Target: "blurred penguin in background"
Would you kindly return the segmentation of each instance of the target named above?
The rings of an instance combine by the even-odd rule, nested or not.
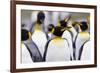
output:
[[[71,20],[71,15],[70,13],[69,17],[65,18],[65,19],[60,21],[60,26],[64,28],[64,30],[66,30],[70,32],[72,39],[72,41],[74,41],[76,36],[78,32],[77,29],[79,26],[76,27],[76,22],[73,23]]]
[[[65,30],[62,36],[62,38],[64,38],[68,40],[69,46],[71,51],[71,58],[72,60],[75,60],[75,39],[76,39],[77,34],[80,32],[81,29],[80,28],[79,22],[72,22],[70,20],[67,22],[67,26],[66,27],[65,26],[63,26],[64,24],[63,25],[60,25],[64,27]],[[71,22],[69,26],[69,22]],[[68,20],[68,19],[67,19]],[[66,25],[66,24],[65,24]]]
[[[55,35],[55,37],[47,42],[45,49],[44,56],[44,58],[43,56],[44,61],[48,62],[55,61],[69,61],[70,59],[70,50],[68,45],[68,41],[65,39],[61,37],[63,33],[62,28],[63,27],[57,26],[56,26],[53,31],[53,35]]]
[[[79,32],[75,40],[75,48],[76,48],[75,52],[76,60],[80,60],[81,58],[82,48],[83,50],[82,46],[83,46],[85,42],[89,41],[90,37],[88,30],[88,27],[87,22],[83,21],[81,23],[80,21],[80,26],[81,32]]]
[[[53,38],[54,38],[53,32],[55,27],[53,24],[49,24],[48,27],[48,38],[49,40]]]
[[[80,24],[79,22],[73,22],[72,25],[77,32],[78,33],[81,31]]]
[[[70,31],[68,30],[70,29],[67,29],[63,32],[62,37],[62,38],[66,39],[68,42],[71,53],[71,60],[74,60],[73,53],[74,52],[73,49],[73,42],[72,38],[73,38]]]
[[[65,19],[60,21],[60,25],[62,28],[61,32],[62,31],[63,31],[62,38],[66,39],[68,42],[71,53],[71,57],[70,55],[72,61],[74,59],[73,56],[73,47],[72,43],[73,45],[72,38],[73,40],[72,35],[72,33],[69,29],[72,27],[68,26],[69,21],[71,17],[71,14],[69,17],[65,18]]]
[[[44,25],[45,15],[43,11],[40,11],[37,13],[37,17],[34,16],[34,18],[38,18],[37,19],[32,25],[31,29],[30,30],[32,34],[35,30],[36,29],[41,29],[43,32],[45,28],[44,29]],[[34,19],[33,18],[33,20],[34,20]]]
[[[71,28],[69,28],[69,30],[71,34],[72,38],[72,42],[74,43],[77,35],[80,31],[80,23],[78,22],[73,22],[71,26]],[[74,46],[73,44],[73,48],[76,48]]]
[[[26,29],[21,29],[21,37],[22,47],[21,45],[22,53],[22,63],[29,63],[38,62],[42,62],[42,57],[36,45],[32,40],[31,37],[31,33]],[[22,27],[23,27],[23,26],[22,25]]]
[[[45,46],[47,42],[47,35],[43,30],[45,29],[43,28],[44,26],[42,23],[44,22],[45,16],[44,12],[40,11],[37,15],[37,21],[35,25],[34,26],[34,31],[32,35],[32,39],[37,46],[43,58],[44,50]]]

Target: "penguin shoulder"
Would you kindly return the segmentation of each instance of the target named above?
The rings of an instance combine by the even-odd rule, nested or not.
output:
[[[57,37],[51,40],[51,44],[58,45],[58,44],[61,45],[62,43],[66,43],[66,40],[65,39],[60,37]]]

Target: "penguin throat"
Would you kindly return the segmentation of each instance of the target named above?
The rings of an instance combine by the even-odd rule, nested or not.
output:
[[[42,29],[40,24],[36,24],[35,26],[35,30],[42,30]]]

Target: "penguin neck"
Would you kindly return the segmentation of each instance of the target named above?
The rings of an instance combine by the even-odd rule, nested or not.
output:
[[[56,40],[58,40],[62,38],[58,36],[53,38]]]
[[[83,36],[85,36],[90,33],[87,32],[81,32],[79,33]]]
[[[84,31],[81,30],[80,32],[84,33],[85,31],[85,33],[88,32],[88,29]]]
[[[53,38],[53,45],[55,42],[55,44],[62,39],[60,38],[62,37],[57,37]]]
[[[36,23],[35,28],[35,30],[42,30],[42,28],[41,24]]]

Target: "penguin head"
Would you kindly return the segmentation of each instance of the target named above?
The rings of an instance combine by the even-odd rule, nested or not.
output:
[[[66,20],[62,20],[60,21],[61,27],[67,27],[67,22],[64,21]]]
[[[67,27],[68,25],[69,20],[71,19],[71,15],[70,15],[65,18],[63,19],[65,20],[61,20],[60,23],[61,27]]]
[[[43,22],[45,18],[45,14],[41,11],[37,14],[37,23],[39,23],[39,24],[43,23]]]
[[[53,24],[49,24],[48,28],[48,32],[52,32],[52,30],[53,30],[55,26]]]
[[[87,22],[86,21],[82,21],[81,23],[80,21],[80,27],[82,31],[86,31],[88,28]]]
[[[54,28],[54,30],[53,34],[56,36],[61,37],[63,33],[64,32],[63,27],[57,26]]]
[[[25,29],[21,29],[21,41],[25,41],[29,39],[30,37],[29,31]]]

